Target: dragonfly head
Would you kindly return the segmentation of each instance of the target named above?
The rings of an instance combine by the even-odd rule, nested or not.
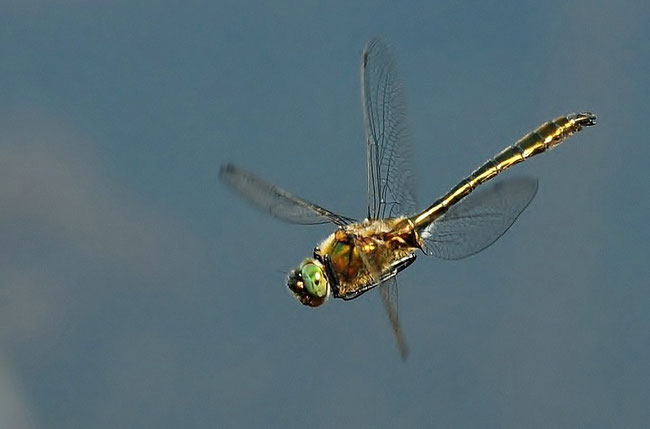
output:
[[[299,267],[289,273],[288,280],[288,287],[294,296],[303,304],[312,307],[316,307],[322,305],[327,299],[331,292],[329,282],[325,273],[325,269],[323,265],[320,261],[310,258],[306,258]]]

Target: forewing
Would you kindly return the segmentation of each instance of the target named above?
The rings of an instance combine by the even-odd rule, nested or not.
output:
[[[488,247],[506,232],[535,196],[538,185],[537,180],[533,178],[512,178],[497,182],[485,188],[475,191],[452,207],[440,218],[435,221],[422,232],[422,237],[425,241],[428,253],[435,256],[446,259],[460,259],[474,254]]]
[[[397,347],[403,360],[406,360],[408,353],[408,346],[406,342],[399,322],[398,305],[398,291],[396,277],[393,277],[380,284],[379,288],[379,292],[385,309],[388,316],[395,339]]]
[[[221,167],[219,175],[220,179],[247,200],[259,208],[284,221],[297,224],[321,224],[329,222],[342,226],[354,222],[354,219],[341,216],[298,197],[261,179],[246,171],[230,163]]]
[[[362,103],[367,151],[368,195],[368,219],[391,217],[401,214],[412,214],[416,208],[415,182],[411,162],[411,148],[403,90],[397,74],[395,65],[386,45],[381,40],[373,39],[366,46],[362,55],[361,66],[361,81]]]

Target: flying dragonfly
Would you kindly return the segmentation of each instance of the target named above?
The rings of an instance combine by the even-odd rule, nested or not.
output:
[[[368,209],[366,218],[361,221],[340,215],[292,194],[230,163],[220,167],[220,178],[243,197],[277,218],[295,224],[315,224],[332,223],[338,228],[314,248],[312,256],[304,259],[299,266],[288,274],[287,284],[290,291],[302,304],[312,307],[320,306],[330,297],[351,300],[378,286],[402,359],[407,357],[407,347],[398,319],[396,275],[414,262],[418,251],[444,259],[460,259],[474,254],[488,247],[504,234],[532,200],[537,190],[537,180],[532,178],[509,178],[474,191],[478,187],[512,166],[553,148],[582,129],[596,124],[596,116],[589,112],[569,114],[544,123],[485,162],[424,210],[417,211],[414,175],[411,166],[411,148],[403,93],[394,62],[386,45],[375,38],[366,45],[361,58],[361,93],[366,144]]]

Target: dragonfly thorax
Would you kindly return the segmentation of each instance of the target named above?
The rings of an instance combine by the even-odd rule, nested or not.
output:
[[[420,246],[418,235],[413,226],[412,222],[407,218],[392,218],[379,220],[367,219],[360,223],[347,225],[338,229],[320,244],[315,253],[320,254],[326,270],[335,297],[349,299],[355,297],[389,277],[395,271],[395,267],[411,259],[413,254]]]

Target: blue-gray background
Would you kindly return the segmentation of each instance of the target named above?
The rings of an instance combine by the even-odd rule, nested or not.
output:
[[[131,2],[4,0],[0,22],[0,427],[155,427],[274,426],[641,427],[650,425],[650,333],[648,151],[650,10],[646,2],[419,3],[396,6],[389,2],[319,5],[314,2]],[[558,149],[514,169],[541,179],[537,197],[507,235],[484,253],[455,263],[423,257],[400,277],[400,312],[412,354],[402,364],[376,293],[349,303],[333,302],[316,310],[300,307],[284,288],[285,275],[332,228],[287,226],[248,207],[218,181],[219,164],[230,160],[341,214],[361,217],[365,211],[365,175],[358,64],[364,42],[377,34],[391,43],[404,82],[413,131],[421,205],[432,201],[488,157],[547,119],[572,111],[594,110],[600,122]]]

